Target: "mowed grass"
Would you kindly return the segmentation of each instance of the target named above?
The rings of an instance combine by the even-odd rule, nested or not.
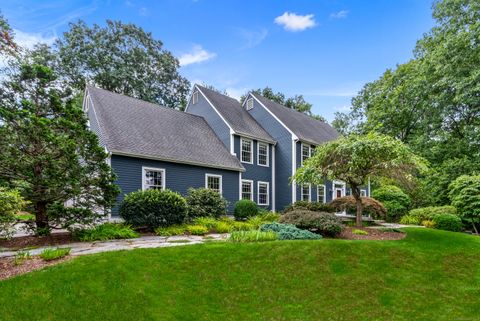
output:
[[[216,243],[180,247],[114,252],[82,257],[43,270],[0,282],[0,320],[278,320],[480,320],[480,238],[463,234],[427,229],[410,228],[406,239],[399,241],[354,241],[332,240],[304,241],[278,241],[246,244]]]

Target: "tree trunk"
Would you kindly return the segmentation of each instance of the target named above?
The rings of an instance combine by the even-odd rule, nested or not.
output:
[[[353,187],[352,185],[352,194],[355,200],[356,204],[356,227],[363,227],[362,215],[363,213],[363,206],[360,194],[360,191],[358,187]]]
[[[39,234],[49,234],[48,225],[47,213],[46,206],[47,208],[47,203],[43,201],[38,201],[40,202],[36,202],[35,206],[36,226],[36,233]]]
[[[473,218],[472,221],[473,228],[475,232],[475,234],[479,235],[477,234],[479,234],[475,224],[475,220]]]

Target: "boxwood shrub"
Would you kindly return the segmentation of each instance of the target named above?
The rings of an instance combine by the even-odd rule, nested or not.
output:
[[[434,216],[433,215],[432,222],[434,223],[434,227],[437,229],[451,231],[455,231],[457,232],[462,230],[462,223],[461,218],[457,216],[452,214],[438,214]]]
[[[259,210],[256,203],[250,200],[244,199],[235,203],[234,210],[234,215],[235,219],[240,220],[246,219],[250,217],[258,215]]]
[[[147,189],[149,190],[133,192],[126,195],[120,206],[120,215],[126,222],[126,223],[135,227],[145,227],[152,230],[158,227],[166,227],[171,225],[183,223],[187,217],[187,205],[185,199],[178,193],[169,190]]]
[[[279,220],[280,223],[292,224],[301,229],[314,230],[321,234],[325,236],[334,236],[342,232],[343,226],[341,221],[338,217],[331,213],[319,212],[313,212],[313,211],[297,209],[286,213],[281,216]]]
[[[226,199],[222,197],[222,195],[215,191],[210,189],[204,188],[190,188],[187,195],[186,199],[188,208],[188,215],[190,219],[200,217],[211,217],[218,218],[222,216],[226,215],[227,203]]]

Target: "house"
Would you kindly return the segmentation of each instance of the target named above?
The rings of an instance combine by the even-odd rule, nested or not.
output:
[[[122,201],[125,194],[142,189],[155,188],[175,190],[184,195],[190,187],[196,188],[203,187],[214,189],[223,195],[229,203],[228,211],[232,213],[234,203],[240,199],[249,199],[256,202],[261,208],[277,211],[298,200],[327,202],[334,198],[346,195],[348,190],[342,181],[328,181],[318,186],[290,184],[290,178],[305,159],[311,156],[316,146],[338,137],[338,133],[329,125],[253,93],[249,94],[242,106],[237,100],[199,85],[195,85],[185,112],[175,110],[90,86],[86,88],[83,109],[88,116],[90,129],[98,134],[100,143],[109,153],[109,162],[117,176],[117,183],[122,190],[117,202]],[[112,211],[113,216],[118,215],[118,205]],[[362,193],[369,196],[369,190],[365,189]]]

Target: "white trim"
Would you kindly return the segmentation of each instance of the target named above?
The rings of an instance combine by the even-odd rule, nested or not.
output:
[[[317,202],[320,202],[319,196],[319,192],[320,188],[323,188],[323,198],[322,203],[326,203],[326,188],[325,184],[319,184],[321,185],[317,185]]]
[[[250,184],[251,188],[251,195],[250,200],[253,201],[254,201],[254,182],[253,180],[243,179],[242,178],[241,182],[240,199],[243,199],[242,196],[243,193],[242,192],[243,183],[245,182]]]
[[[166,171],[164,168],[160,168],[148,167],[142,166],[142,190],[147,190],[145,172],[148,171],[153,171],[162,172],[162,190],[165,190],[166,186]]]
[[[332,182],[332,200],[336,199],[336,192],[337,188],[335,188],[335,185],[342,185],[342,188],[338,188],[341,190],[342,197],[345,196],[346,196],[346,183],[340,180],[335,180],[333,181]]]
[[[242,174],[243,173],[239,172],[239,189],[238,200],[241,200],[242,198]]]
[[[257,164],[258,166],[269,167],[270,161],[270,157],[269,144],[262,142],[257,141]],[[266,145],[266,165],[260,164],[259,162],[259,158],[260,152],[259,154],[260,146],[261,145]]]
[[[367,190],[365,189],[360,189],[360,196],[363,197],[368,197]],[[362,191],[364,194],[364,196],[362,196]]]
[[[272,204],[271,208],[274,213],[276,210],[276,205],[275,207],[276,201],[276,196],[275,192],[276,184],[275,162],[275,145],[272,145],[272,179],[271,177],[272,183]]]
[[[102,140],[105,144],[104,148],[105,148],[107,152],[109,152],[106,145],[106,142],[104,133],[102,131],[103,127],[98,118],[96,112],[94,104],[90,94],[88,88],[86,88],[86,95],[85,99],[88,99],[90,102],[88,109],[92,108],[94,116],[95,119],[98,126],[98,133],[95,132],[98,137],[99,141],[99,144]],[[88,117],[88,112],[86,115],[87,119]],[[88,105],[88,102],[85,103]]]
[[[254,156],[254,147],[253,140],[241,137],[240,138],[240,158],[240,162],[249,164],[253,164]],[[241,158],[243,158],[242,149],[244,140],[246,142],[250,142],[251,145],[250,150],[250,162],[246,161],[245,161]]]
[[[257,181],[257,204],[263,206],[269,206],[270,204],[270,186],[269,182],[261,181]],[[267,203],[262,204],[261,202],[260,204],[260,184],[266,184],[267,186]]]
[[[296,144],[297,140],[292,138],[292,176],[294,176],[296,172]],[[292,203],[295,203],[297,199],[296,190],[296,185],[295,181],[292,181]]]
[[[224,169],[242,172],[246,170],[244,169],[233,168],[222,166],[209,164],[198,162],[193,162],[171,159],[165,158],[139,154],[125,152],[113,150],[110,153],[115,155],[132,157],[146,159],[165,161],[167,162],[185,164],[203,167]]]
[[[280,119],[274,114],[259,100],[250,92],[248,95],[254,98],[262,107],[266,109],[268,113],[269,113],[289,132],[293,137],[293,139],[298,139],[298,138]],[[245,100],[242,106],[242,108],[246,101],[247,100]]]
[[[231,139],[230,140],[230,151],[232,155],[234,153],[234,149],[233,144],[234,144],[233,139],[233,134],[235,134],[235,132],[228,122],[225,119],[219,112],[215,107],[213,104],[202,91],[195,83],[194,88],[195,89],[196,88],[202,95],[217,114],[227,126],[229,128],[230,132]]]
[[[303,189],[304,186],[308,186],[308,192],[309,190],[308,197],[308,202],[311,202],[312,200],[312,187],[310,183],[306,183],[301,185],[301,201],[304,201],[303,196],[304,196]]]
[[[194,90],[192,94],[191,103],[193,105],[197,104],[198,102],[198,90]]]
[[[253,98],[250,98],[246,100],[246,110],[248,111],[252,109],[253,109],[254,105],[253,102]],[[250,103],[251,101],[251,105],[250,107]]]
[[[205,188],[209,189],[208,188],[208,178],[210,177],[215,178],[219,178],[219,194],[222,195],[223,193],[223,180],[222,175],[207,173],[205,175]]]
[[[370,175],[368,178],[368,197],[371,197],[371,186]]]

